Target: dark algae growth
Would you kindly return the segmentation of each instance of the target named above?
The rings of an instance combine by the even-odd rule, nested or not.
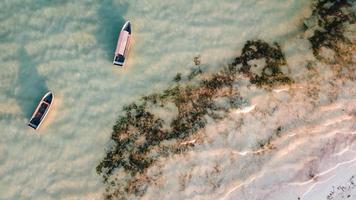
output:
[[[171,87],[159,93],[155,93],[144,97],[140,100],[123,108],[123,115],[119,117],[114,126],[111,139],[114,143],[107,151],[105,157],[97,167],[97,172],[102,175],[107,186],[106,199],[116,199],[126,195],[142,196],[145,192],[150,181],[146,174],[149,167],[160,158],[182,153],[188,150],[193,144],[186,142],[206,126],[207,119],[220,120],[233,108],[238,108],[248,102],[239,95],[238,89],[234,85],[240,74],[249,78],[251,83],[261,87],[269,87],[273,85],[290,83],[293,81],[281,72],[280,67],[286,65],[286,60],[278,44],[271,45],[258,39],[257,41],[248,41],[242,51],[241,56],[237,57],[234,62],[227,66],[222,67],[218,73],[212,74],[204,73],[200,67],[200,57],[194,58],[195,66],[190,74],[186,77],[179,73],[174,78]],[[250,71],[252,67],[248,62],[255,59],[266,59],[262,74],[259,76]],[[128,176],[124,178],[117,178],[114,174],[121,170]],[[161,112],[168,112],[171,116],[170,121],[163,116]],[[217,98],[226,100],[226,105],[217,104]],[[200,79],[193,83],[192,79]]]
[[[320,0],[315,2],[313,13],[311,17],[317,21],[317,27],[313,34],[309,39],[312,46],[313,52],[317,58],[322,59],[321,53],[320,52],[323,47],[333,50],[337,56],[344,56],[346,52],[344,48],[345,44],[347,46],[351,44],[351,42],[344,34],[346,29],[346,25],[355,23],[356,19],[355,13],[352,10],[352,3],[355,0]]]
[[[355,63],[354,54],[356,47],[353,37],[354,31],[349,27],[355,26],[356,18],[356,13],[352,6],[355,1],[353,0],[319,0],[314,3],[312,16],[306,21],[315,21],[314,27],[308,27],[306,24],[307,31],[312,33],[308,38],[312,48],[314,56],[320,61],[332,65],[334,73],[339,77],[345,77],[352,80],[356,79]]]
[[[181,154],[190,150],[195,145],[189,142],[203,132],[209,120],[219,121],[225,118],[232,109],[240,108],[249,102],[239,94],[238,86],[239,79],[247,79],[253,85],[259,88],[268,90],[280,85],[290,84],[294,82],[286,72],[288,68],[286,57],[278,43],[270,43],[260,40],[252,40],[246,42],[240,53],[230,64],[221,66],[218,72],[214,73],[204,72],[200,56],[193,57],[194,66],[190,74],[186,75],[179,73],[173,78],[171,85],[166,90],[148,95],[133,103],[124,107],[122,114],[115,123],[111,138],[112,144],[106,151],[106,155],[96,168],[98,173],[102,176],[106,186],[105,199],[124,199],[143,196],[150,184],[155,184],[149,173],[150,167],[159,166],[160,160],[177,154]],[[315,27],[306,26],[306,31],[312,33],[304,38],[310,41],[311,51],[318,60],[324,61],[322,49],[327,49],[335,52],[335,57],[340,59],[352,53],[347,49],[354,48],[353,42],[345,35],[347,25],[355,23],[355,16],[350,7],[353,1],[341,0],[321,0],[314,3],[312,16],[308,20],[315,19]],[[274,149],[272,139],[281,135],[282,127],[278,127],[273,137],[259,141],[257,148],[266,149]],[[342,66],[352,66],[348,69],[354,68],[352,64]],[[343,63],[336,59],[337,63]]]
[[[292,83],[292,80],[284,74],[282,73],[281,68],[287,64],[285,57],[280,47],[277,43],[270,45],[267,43],[260,40],[255,41],[248,41],[243,48],[241,56],[237,57],[230,67],[234,68],[239,65],[242,65],[239,70],[240,71],[245,74],[249,77],[252,84],[256,84],[259,86],[271,86],[282,83],[288,84]],[[258,67],[249,64],[250,61],[264,59],[265,64],[259,73],[254,73],[251,68]]]

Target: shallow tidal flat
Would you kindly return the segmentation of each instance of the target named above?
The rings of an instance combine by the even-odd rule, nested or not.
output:
[[[0,2],[0,70],[0,199],[275,199],[355,199],[356,152],[355,139],[355,110],[356,106],[354,1],[341,1],[343,5],[325,4],[320,5],[315,1],[278,0],[260,1],[116,1],[112,0],[76,2],[64,1],[60,3],[45,1],[5,1]],[[126,68],[119,69],[112,66],[111,61],[119,29],[126,18],[133,23],[133,42]],[[53,90],[56,96],[54,108],[38,133],[25,126],[41,95],[47,90]],[[327,19],[339,16],[336,26],[329,26]]]

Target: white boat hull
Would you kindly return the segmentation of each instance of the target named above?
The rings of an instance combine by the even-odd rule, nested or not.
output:
[[[29,126],[35,129],[35,130],[39,128],[50,110],[53,102],[54,100],[54,94],[51,92],[47,92],[40,101],[29,122],[28,125]]]

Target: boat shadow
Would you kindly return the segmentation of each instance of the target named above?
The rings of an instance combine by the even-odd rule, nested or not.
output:
[[[95,35],[98,42],[102,49],[104,49],[106,59],[111,60],[113,59],[119,33],[126,20],[123,17],[123,16],[128,8],[128,4],[126,3],[118,4],[120,5],[115,4],[113,0],[104,0],[100,2],[100,5],[97,11],[98,13],[98,20],[97,29]]]
[[[20,63],[15,85],[14,98],[16,99],[19,106],[24,116],[28,119],[31,117],[39,102],[42,97],[48,90],[46,83],[46,78],[39,74],[37,68],[37,64],[33,60],[26,50],[22,46],[17,53],[17,57],[19,62]]]

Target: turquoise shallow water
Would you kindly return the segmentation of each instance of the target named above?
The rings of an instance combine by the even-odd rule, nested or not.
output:
[[[214,71],[219,66],[230,61],[248,39],[262,38],[267,41],[277,41],[284,45],[300,31],[303,17],[310,15],[310,0],[282,0],[222,1],[215,0],[175,1],[147,0],[137,1],[103,0],[83,1],[11,0],[2,0],[0,4],[0,171],[0,199],[101,199],[104,188],[101,177],[96,174],[95,167],[104,155],[110,136],[111,128],[120,112],[122,106],[142,96],[166,87],[177,72],[187,73],[193,65],[193,57],[200,55],[205,68]],[[133,23],[133,40],[126,68],[112,67],[112,57],[116,43],[118,32],[127,18]],[[26,124],[39,99],[48,90],[55,92],[55,105],[39,132],[29,129]]]

